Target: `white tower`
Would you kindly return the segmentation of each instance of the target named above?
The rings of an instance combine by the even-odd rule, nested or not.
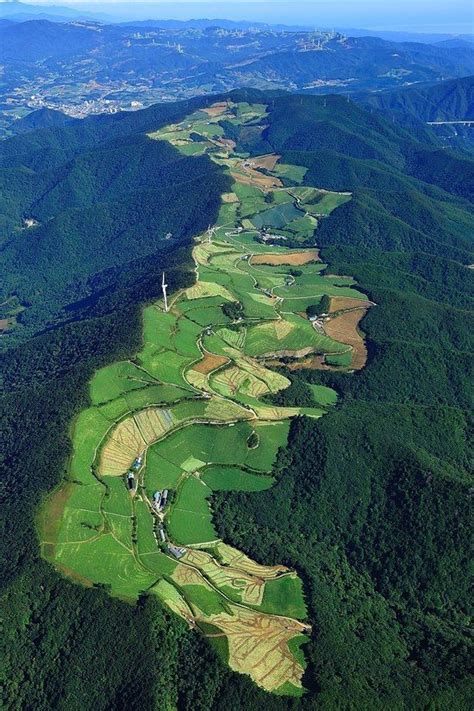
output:
[[[164,302],[164,308],[165,312],[168,312],[167,290],[168,285],[165,282],[165,274],[163,271],[162,280],[162,287]]]
[[[211,225],[210,224],[207,231],[208,239],[208,243],[211,244],[212,242],[212,238],[215,233],[216,229],[215,227],[211,227]]]

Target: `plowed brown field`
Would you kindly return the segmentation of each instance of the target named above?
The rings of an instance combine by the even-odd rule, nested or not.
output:
[[[283,265],[300,266],[313,261],[319,261],[319,254],[318,250],[305,250],[307,251],[283,254],[264,254],[254,255],[251,260],[251,265],[255,264],[270,265],[274,266]]]
[[[263,168],[271,171],[274,169],[277,162],[282,156],[275,154],[267,154],[269,155],[264,155],[251,158],[252,165],[258,168]]]
[[[225,357],[206,352],[203,359],[197,364],[193,368],[193,370],[206,375],[215,370],[230,361]]]
[[[222,103],[217,103],[207,108],[201,110],[211,117],[215,117],[223,114],[227,109],[227,102],[220,102]]]
[[[330,306],[329,313],[332,313],[343,310],[357,308],[369,308],[371,304],[369,301],[346,297],[332,297],[330,301]]]
[[[356,310],[348,311],[330,320],[324,324],[324,329],[327,335],[338,341],[353,346],[352,369],[358,370],[364,367],[367,359],[367,350],[364,340],[357,327],[360,321],[366,313],[367,309],[362,308]]]

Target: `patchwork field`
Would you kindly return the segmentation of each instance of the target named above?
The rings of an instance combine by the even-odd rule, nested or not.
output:
[[[214,525],[211,502],[213,491],[263,491],[276,483],[271,473],[279,450],[287,444],[291,416],[321,417],[337,402],[335,391],[313,385],[315,408],[278,407],[268,398],[291,385],[289,378],[258,359],[287,356],[289,368],[305,355],[342,365],[362,363],[365,345],[356,327],[368,304],[350,279],[326,275],[313,241],[318,222],[311,209],[324,215],[351,197],[302,185],[307,169],[282,163],[278,154],[243,158],[225,132],[225,125],[257,129],[265,117],[265,105],[219,103],[149,135],[149,139],[168,141],[185,155],[207,155],[225,170],[233,181],[230,192],[224,193],[217,223],[207,233],[197,236],[193,254],[198,276],[195,285],[174,295],[168,311],[161,300],[146,307],[143,313],[143,348],[133,358],[99,369],[90,382],[90,405],[74,421],[67,481],[45,502],[38,519],[43,554],[63,574],[84,585],[104,584],[111,594],[133,603],[143,592],[156,596],[214,643],[233,670],[247,674],[264,689],[281,695],[300,696],[305,665],[304,646],[309,629],[302,583],[296,572],[282,565],[262,566],[220,539]],[[325,324],[325,334],[307,319],[303,311],[326,295],[331,297],[331,311],[338,314]],[[288,234],[302,246],[294,250],[284,247]]]

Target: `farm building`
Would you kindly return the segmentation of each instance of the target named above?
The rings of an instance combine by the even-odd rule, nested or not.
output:
[[[158,531],[161,542],[165,542],[166,538],[166,537],[163,525],[160,525],[158,529]]]
[[[168,552],[174,556],[175,558],[179,559],[186,553],[186,549],[181,547],[175,546],[169,543],[168,548]]]
[[[128,488],[133,492],[136,488],[136,482],[134,474],[132,471],[129,471],[127,475],[127,482]]]
[[[141,467],[142,461],[142,456],[138,456],[134,461],[131,468],[132,468],[132,470],[136,471]]]

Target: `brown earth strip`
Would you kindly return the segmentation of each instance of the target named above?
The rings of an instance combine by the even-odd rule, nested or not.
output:
[[[211,117],[215,117],[223,114],[227,110],[228,106],[226,102],[217,103],[207,108],[201,110]]]
[[[282,187],[282,183],[279,179],[262,175],[256,171],[253,171],[247,167],[246,174],[239,173],[235,171],[231,171],[231,176],[235,181],[244,185],[249,185],[258,187],[264,190],[267,190],[276,187]]]
[[[318,250],[307,250],[305,251],[282,254],[261,254],[252,256],[251,261],[251,265],[255,264],[270,265],[274,266],[283,265],[300,266],[313,261],[319,261],[319,254]]]
[[[193,370],[206,375],[229,362],[229,359],[225,357],[206,352],[204,358],[197,364],[193,366]]]
[[[367,360],[367,350],[363,337],[358,330],[358,324],[366,313],[368,308],[362,308],[356,310],[348,311],[324,323],[324,329],[327,335],[338,341],[352,346],[353,350],[351,369],[358,370],[362,369],[365,365]]]
[[[272,154],[265,155],[259,156],[249,159],[252,163],[252,167],[263,168],[272,171],[275,167],[276,164],[282,155]]]
[[[332,313],[348,309],[361,308],[368,308],[371,306],[371,302],[354,298],[346,297],[332,297],[330,301],[330,306],[329,313]]]

